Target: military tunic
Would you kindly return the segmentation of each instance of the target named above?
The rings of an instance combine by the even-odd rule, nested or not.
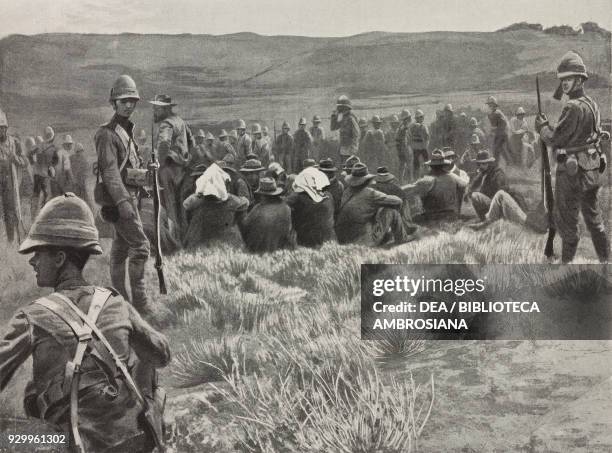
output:
[[[599,125],[599,110],[597,104],[585,95],[583,89],[570,93],[570,99],[564,107],[556,127],[552,128],[548,127],[541,130],[541,138],[549,145],[558,150],[565,149],[568,155],[574,155],[578,162],[578,172],[573,175],[568,172],[565,163],[557,165],[556,176],[554,218],[557,229],[563,241],[562,261],[567,262],[573,260],[579,240],[578,229],[579,212],[581,212],[592,239],[597,254],[602,262],[609,258],[609,240],[606,233],[599,204],[598,193],[604,178],[599,171],[599,156],[594,145],[588,143]]]
[[[356,116],[351,112],[342,113],[342,117],[339,121],[337,113],[332,114],[330,128],[332,131],[339,130],[339,153],[342,160],[343,161],[351,155],[357,155],[359,147],[360,130]]]
[[[284,132],[277,136],[276,141],[274,145],[274,153],[276,160],[288,174],[292,172],[292,158],[294,150],[294,138],[289,133]]]
[[[13,178],[19,177],[13,166],[22,167],[27,165],[26,157],[22,156],[20,144],[13,137],[7,136],[6,140],[0,143],[0,195],[1,205],[7,238],[10,243],[13,240],[14,234],[18,227],[17,222],[18,217],[16,199],[19,195],[19,182]]]
[[[64,432],[70,433],[70,402],[67,391],[63,386],[66,364],[73,359],[77,340],[72,330],[62,319],[46,308],[33,302],[16,312],[11,321],[0,345],[0,390],[4,389],[19,366],[29,357],[33,358],[32,379],[26,387],[24,404],[27,415],[55,424]],[[144,442],[143,429],[138,420],[141,408],[119,372],[114,365],[103,367],[90,353],[86,353],[81,367],[78,420],[80,433],[86,451],[95,452],[118,446],[127,440],[140,436]],[[121,296],[115,295],[110,298],[102,310],[96,323],[122,361],[132,370],[137,363],[140,369],[165,366],[170,360],[169,346],[165,337],[151,328]],[[68,298],[87,314],[95,288],[80,279],[62,281],[55,290]],[[116,384],[117,396],[111,399],[104,393],[113,380]],[[151,395],[152,387],[146,388],[146,383],[133,375],[143,394]]]

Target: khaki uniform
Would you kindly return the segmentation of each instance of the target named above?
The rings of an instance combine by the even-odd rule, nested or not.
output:
[[[17,311],[12,318],[0,344],[0,390],[4,389],[19,366],[29,357],[33,358],[32,380],[27,384],[24,401],[26,414],[55,425],[64,433],[70,433],[70,405],[69,390],[63,386],[67,362],[72,361],[78,340],[71,328],[59,317],[48,309],[36,303],[32,303]],[[87,352],[81,366],[78,405],[78,429],[87,452],[105,451],[113,447],[120,451],[146,451],[147,438],[138,419],[142,410],[113,361],[107,358],[105,349],[96,356]],[[129,369],[139,371],[132,374],[144,395],[150,396],[152,392],[154,368],[166,365],[170,359],[168,342],[165,337],[152,329],[120,295],[114,294],[106,303],[100,314],[96,323],[120,358]],[[89,309],[95,288],[80,280],[65,280],[56,287],[56,291],[69,299],[86,314]]]
[[[131,203],[136,216],[130,219],[119,218],[113,225],[114,229],[114,237],[110,254],[110,268],[112,285],[128,300],[125,281],[126,263],[129,257],[128,271],[132,295],[131,300],[132,304],[139,309],[147,305],[148,301],[145,289],[144,275],[145,265],[150,253],[150,245],[145,233],[138,213],[137,204],[138,188],[125,184],[124,180],[127,168],[140,168],[141,163],[137,153],[137,146],[133,139],[133,124],[128,120],[115,115],[110,122],[99,128],[94,138],[98,160],[98,170],[105,188],[115,207],[125,200]]]
[[[336,113],[332,114],[330,128],[332,131],[339,130],[339,152],[342,163],[351,155],[358,155],[359,146],[360,130],[356,116],[351,111],[343,114],[341,119],[339,121]]]
[[[294,140],[294,152],[292,158],[292,163],[291,168],[292,172],[298,174],[303,168],[303,161],[306,159],[311,157],[311,151],[313,139],[308,131],[299,129],[294,134],[293,138]]]
[[[292,158],[294,150],[294,141],[293,136],[284,132],[277,136],[276,141],[274,145],[274,154],[278,163],[283,167],[288,174],[292,172]]]
[[[312,157],[317,161],[322,158],[321,154],[323,150],[324,143],[325,137],[325,133],[324,129],[320,126],[313,126],[308,130],[312,138]]]
[[[19,182],[18,173],[16,167],[24,168],[27,164],[26,156],[22,156],[20,144],[13,137],[7,136],[6,140],[0,143],[0,198],[7,240],[12,243],[16,229],[18,228],[17,197],[19,197]]]
[[[553,146],[558,151],[564,148],[569,156],[575,156],[578,162],[578,172],[573,175],[568,172],[565,164],[557,164],[556,176],[554,218],[556,227],[563,241],[562,252],[562,262],[570,262],[575,255],[579,239],[578,232],[579,212],[582,212],[583,218],[591,236],[595,250],[600,260],[605,261],[609,258],[609,240],[606,233],[599,202],[598,193],[604,179],[599,170],[599,155],[594,146],[587,143],[593,134],[599,127],[599,110],[597,104],[584,94],[584,90],[577,90],[571,93],[570,99],[565,106],[555,128],[545,128],[541,130],[541,137],[547,145]]]
[[[415,218],[415,221],[422,220],[427,221],[436,220],[454,220],[457,218],[459,202],[458,201],[459,194],[467,187],[468,183],[465,179],[460,177],[453,173],[446,173],[437,175],[428,175],[403,188],[408,195],[421,197],[424,214]]]

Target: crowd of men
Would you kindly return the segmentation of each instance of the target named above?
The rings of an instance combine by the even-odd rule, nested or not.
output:
[[[158,173],[162,209],[162,246],[166,251],[225,243],[243,244],[250,252],[261,253],[300,246],[317,247],[328,241],[374,246],[399,245],[413,239],[420,225],[434,226],[460,218],[464,204],[470,201],[480,221],[469,226],[478,231],[502,217],[542,232],[550,227],[509,183],[499,161],[528,166],[534,158],[523,108],[508,122],[494,97],[488,98],[490,128],[486,136],[475,119],[455,115],[449,103],[428,129],[421,109],[416,111],[414,124],[408,109],[391,118],[391,128],[384,132],[380,116],[372,117],[372,129],[355,116],[350,98],[339,96],[329,126],[340,135],[336,156],[320,155],[326,135],[316,115],[310,129],[303,117],[293,135],[287,122],[273,141],[264,127],[254,124],[249,135],[244,121],[237,119],[235,131],[221,131],[217,138],[200,130],[193,136],[188,124],[173,111],[175,104],[168,95],[157,95],[152,101],[155,125],[152,144],[147,146],[147,135],[130,121],[140,97],[135,81],[125,74],[112,85],[109,101],[115,113],[95,134],[97,180],[92,194],[103,218],[114,227],[109,264],[114,289],[102,289],[85,282],[82,272],[90,256],[102,253],[86,184],[88,169],[82,147],[66,134],[58,147],[52,127],[47,127],[41,137],[25,139],[24,144],[7,134],[8,122],[5,113],[0,114],[0,190],[7,238],[12,241],[20,226],[19,169],[31,168],[34,186],[31,202],[32,224],[18,251],[34,255],[30,260],[39,286],[55,288],[54,293],[18,310],[0,346],[0,390],[4,389],[18,366],[33,355],[33,381],[27,386],[24,404],[27,414],[50,423],[70,434],[70,443],[78,451],[150,451],[161,444],[163,395],[156,383],[155,370],[171,360],[167,340],[140,317],[152,313],[143,274],[155,233],[151,204],[152,174]],[[600,261],[609,261],[609,243],[597,197],[607,162],[598,142],[607,137],[601,132],[599,106],[584,92],[587,70],[578,53],[567,52],[558,67],[559,86],[554,98],[568,97],[556,127],[543,115],[536,116],[535,129],[557,158],[554,223],[562,239],[562,263],[572,262],[578,242],[578,214],[580,210]],[[463,134],[457,124],[465,124],[470,133]],[[396,161],[397,178],[388,168]]]

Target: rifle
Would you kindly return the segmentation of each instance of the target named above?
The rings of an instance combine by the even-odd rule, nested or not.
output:
[[[540,136],[539,139],[539,145],[541,149],[541,156],[542,160],[541,167],[541,173],[542,195],[543,203],[547,211],[548,223],[548,235],[544,251],[544,255],[548,258],[552,257],[554,253],[554,240],[556,233],[556,229],[554,225],[553,210],[554,202],[554,198],[552,186],[551,174],[549,158],[547,146]],[[536,76],[536,85],[538,112],[538,115],[542,115],[540,89],[538,76]]]
[[[160,204],[159,187],[158,174],[159,164],[157,160],[157,153],[155,148],[154,135],[154,121],[152,121],[151,132],[151,163],[148,167],[152,173],[153,199],[155,226],[155,247],[156,251],[155,262],[155,266],[158,277],[160,294],[167,294],[167,292],[163,270],[163,259],[161,250],[160,229],[160,221],[161,217],[160,212]]]

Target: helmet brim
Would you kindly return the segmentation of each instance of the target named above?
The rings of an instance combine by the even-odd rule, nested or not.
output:
[[[557,76],[558,79],[562,79],[567,77],[576,76],[580,76],[586,78],[584,79],[588,79],[588,74],[584,72],[578,72],[568,71],[570,72],[566,72],[558,73]]]
[[[101,255],[103,251],[98,242],[94,241],[89,242],[75,246],[74,241],[70,240],[63,241],[61,240],[54,240],[52,244],[48,241],[40,239],[33,239],[28,237],[23,241],[18,250],[18,253],[23,254],[27,254],[35,252],[38,249],[45,247],[69,247],[81,250],[86,251],[93,255]]]

